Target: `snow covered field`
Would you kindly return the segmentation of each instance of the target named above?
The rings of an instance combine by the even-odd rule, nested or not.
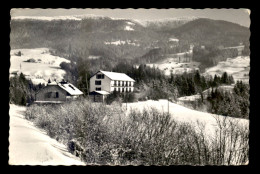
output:
[[[194,101],[201,98],[200,94],[198,94],[194,95],[181,97],[178,98],[178,101]],[[232,92],[232,91],[234,87],[234,85],[222,85],[224,86],[219,86],[218,89],[221,90],[225,91]],[[208,89],[203,91],[202,93],[204,97],[205,99],[209,93],[211,93],[212,88],[210,88]],[[214,90],[216,89],[214,88],[213,88]]]
[[[174,63],[173,58],[167,58],[161,62],[152,64],[146,64],[146,65],[151,67],[155,66],[157,69],[157,66],[160,70],[164,71],[165,75],[170,75],[172,71],[173,74],[181,74],[185,72],[190,72],[200,69],[197,67],[201,64],[198,62],[193,62],[181,63],[175,62]]]
[[[212,134],[215,132],[217,125],[216,118],[219,118],[221,121],[226,117],[222,116],[220,116],[213,114],[198,111],[190,109],[174,103],[170,102],[169,103],[169,111],[173,119],[177,121],[189,123],[193,124],[196,126],[197,125],[197,121],[206,125],[205,126],[206,133]],[[123,103],[123,109],[124,107],[125,109],[127,104],[127,113],[129,113],[131,109],[134,110],[138,110],[142,111],[144,109],[148,109],[148,111],[151,107],[155,108],[161,112],[163,112],[167,113],[168,111],[168,101],[166,100],[152,101],[154,100],[147,100],[149,101],[145,101],[133,103]],[[227,118],[233,121],[237,121],[239,125],[240,124],[245,124],[245,125],[249,126],[249,121],[245,119],[242,119],[227,117],[225,118]]]
[[[10,142],[9,151],[9,164],[12,165],[86,165],[76,157],[71,154],[67,151],[66,146],[49,137],[44,131],[35,127],[32,122],[27,121],[24,117],[24,113],[26,109],[25,107],[17,106],[10,103],[10,109],[9,111],[10,119],[9,144]]]
[[[205,70],[207,71],[203,74],[205,75],[209,75],[213,76],[216,74],[219,76],[221,76],[223,72],[227,72],[230,75],[232,75],[235,81],[240,80],[241,80],[248,83],[249,81],[250,62],[250,58],[249,56],[243,57],[245,56],[239,56],[235,58],[232,58],[234,59],[229,58],[225,61],[220,62],[215,66],[208,69]]]
[[[65,62],[69,63],[70,61],[64,58],[56,56],[51,55],[48,48],[37,48],[35,49],[19,49],[11,50],[11,56],[10,61],[11,65],[9,71],[12,76],[12,73],[16,72],[25,74],[26,78],[31,79],[33,83],[37,84],[40,83],[47,83],[47,82],[50,77],[55,78],[60,81],[65,73],[65,71],[59,68],[61,67],[59,66],[61,62]],[[35,62],[24,62],[29,60],[34,58]],[[22,55],[18,56],[14,55],[21,51]]]
[[[128,44],[126,45],[140,46],[140,44],[136,42],[139,42],[136,40],[133,41],[131,40],[122,41],[124,40],[118,40],[116,41],[110,41],[112,42],[105,41],[104,44],[107,45],[114,45],[118,46],[119,45],[123,45]]]

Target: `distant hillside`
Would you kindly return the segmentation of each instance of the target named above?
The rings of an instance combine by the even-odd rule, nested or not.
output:
[[[28,19],[16,19],[11,21],[11,27],[10,42],[12,49],[25,48],[31,48],[46,47],[55,49],[57,52],[69,54],[82,57],[87,57],[92,54],[105,57],[109,57],[120,58],[125,57],[130,58],[141,56],[145,53],[145,48],[149,48],[152,42],[161,38],[158,34],[144,27],[136,22],[129,20],[116,20],[109,18],[83,18],[82,20],[62,19],[58,20]],[[121,44],[113,44],[122,41]]]
[[[102,59],[103,64],[107,64],[107,68],[116,64],[121,61],[131,61],[135,63],[149,63],[156,62],[158,59],[163,60],[167,54],[173,54],[186,51],[190,48],[190,44],[194,44],[194,54],[196,61],[204,62],[205,67],[211,66],[220,61],[224,61],[226,57],[221,55],[224,54],[215,48],[221,47],[236,46],[242,42],[249,48],[249,40],[250,32],[248,28],[230,22],[207,19],[186,18],[162,20],[163,21],[147,21],[143,23],[137,20],[121,19],[117,19],[101,16],[76,16],[66,17],[51,18],[46,17],[30,18],[23,17],[17,18],[12,18],[11,23],[10,44],[12,49],[31,48],[49,48],[54,51],[51,53],[74,61],[81,57],[86,59],[90,57],[99,57],[100,59],[90,61],[100,64]],[[207,48],[202,51],[198,49],[202,44]]]
[[[140,22],[141,24],[147,28],[151,29],[155,31],[165,31],[169,30],[182,26],[182,25],[199,18],[195,17],[191,16],[191,17],[172,18],[161,20],[152,20],[144,21]]]
[[[220,20],[214,20],[202,18],[201,19],[197,19],[189,22],[177,28],[170,30],[168,30],[168,33],[173,35],[179,39],[185,41],[189,43],[204,45],[225,46],[236,46],[241,42],[245,43],[249,42],[250,30],[247,28],[234,23],[229,22]]]

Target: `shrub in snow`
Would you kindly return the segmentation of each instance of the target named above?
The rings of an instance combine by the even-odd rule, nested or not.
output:
[[[35,63],[37,61],[33,58],[31,58],[27,60],[24,62],[28,62]]]
[[[204,125],[199,122],[196,125],[174,121],[171,116],[166,113],[162,113],[154,109],[139,111],[131,110],[127,116],[119,105],[114,104],[113,107],[99,103],[92,103],[86,100],[81,100],[59,105],[49,105],[40,107],[35,105],[28,107],[26,114],[26,118],[31,119],[39,126],[45,129],[49,135],[57,139],[67,145],[70,152],[78,156],[88,164],[109,165],[228,165],[232,164],[236,165],[248,163],[248,135],[249,131],[247,126],[241,126],[232,119],[221,119],[216,116],[216,131],[212,136],[208,136]]]
[[[21,51],[16,52],[18,53],[14,53],[16,57],[17,56],[21,56],[22,55]]]

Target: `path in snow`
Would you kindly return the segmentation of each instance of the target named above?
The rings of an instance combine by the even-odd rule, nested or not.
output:
[[[10,145],[9,146],[9,164],[12,165],[86,165],[76,157],[71,154],[67,151],[66,146],[49,137],[45,132],[35,127],[32,122],[29,121],[24,118],[24,113],[27,108],[10,104],[10,108],[9,112],[10,120],[9,141]]]

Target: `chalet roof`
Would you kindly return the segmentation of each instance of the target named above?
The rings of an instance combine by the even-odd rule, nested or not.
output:
[[[69,83],[58,83],[58,87],[59,86],[63,89],[67,91],[70,95],[81,95],[84,93],[82,92],[77,88],[73,85]]]
[[[102,73],[112,80],[117,80],[126,81],[130,81],[134,82],[135,80],[131,78],[127,75],[123,73],[111,72],[99,70],[101,71],[98,71]]]

